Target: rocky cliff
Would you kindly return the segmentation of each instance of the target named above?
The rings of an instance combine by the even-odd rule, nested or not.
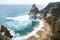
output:
[[[47,12],[49,11],[51,7],[55,7],[60,6],[60,2],[52,2],[48,4],[45,8],[40,11],[41,12],[43,12],[44,9],[46,13]]]
[[[29,14],[30,18],[32,18],[36,19],[38,17],[36,16],[38,12],[39,13],[40,13],[38,9],[35,4],[33,4]]]
[[[52,3],[50,3],[47,5],[48,6],[43,9],[39,12],[38,8],[35,6],[35,4],[33,4],[29,14],[30,17],[32,17],[32,18],[36,19],[36,14],[41,12],[43,16],[43,18],[42,19],[46,20],[46,23],[49,25],[49,28],[51,28],[51,30],[53,35],[52,36],[49,36],[49,34],[52,34],[49,32],[49,34],[45,36],[49,36],[49,39],[46,39],[46,40],[50,40],[51,39],[51,40],[60,40],[60,2],[52,2]],[[6,28],[4,28],[4,26],[2,26],[2,30],[1,31],[5,32],[5,35],[8,36],[9,38],[12,38],[11,34],[9,32]],[[48,29],[47,26],[46,26],[46,29]],[[48,33],[48,32],[45,32],[44,35],[45,35],[45,33]],[[2,36],[0,35],[1,36],[0,38],[1,38],[1,40],[3,39],[1,38]],[[40,32],[38,34],[40,34]],[[44,38],[43,40],[45,40]],[[42,34],[43,34],[43,31]],[[42,38],[43,38],[43,35]],[[46,24],[45,25],[46,25]],[[5,30],[5,31],[4,30]],[[1,33],[0,33],[1,34]],[[40,35],[41,36],[41,35]],[[47,37],[48,38],[48,37]],[[35,39],[34,39],[35,40]],[[36,39],[37,40],[37,39]],[[40,40],[40,39],[39,39]]]
[[[51,36],[51,40],[60,40],[60,2],[51,2],[53,3],[49,3],[47,6],[47,7],[40,11],[43,15],[44,16],[43,19],[47,21],[46,22],[50,25],[53,35]],[[49,16],[48,17],[48,15],[49,15]]]
[[[53,35],[50,36],[50,39],[48,39],[49,40],[51,39],[52,40],[60,40],[60,2],[54,2],[50,3],[46,6],[48,7],[46,7],[39,12],[41,13],[43,17],[42,18],[47,21],[45,22],[48,23],[51,29]],[[34,10],[31,10],[29,16],[30,14],[32,18],[36,18],[36,12],[37,14],[36,9],[37,11],[36,7],[33,7],[32,5],[32,9]]]

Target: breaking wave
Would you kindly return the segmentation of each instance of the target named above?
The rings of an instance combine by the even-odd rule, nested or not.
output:
[[[2,23],[5,27],[9,28],[7,29],[10,30],[11,35],[13,35],[13,36],[12,40],[20,40],[18,39],[22,40],[27,38],[35,34],[36,33],[40,30],[41,30],[41,27],[45,26],[43,25],[43,21],[42,21],[39,19],[35,20],[31,18],[31,20],[27,14],[26,15],[22,15],[15,17],[9,17],[5,18],[8,20],[3,23]]]

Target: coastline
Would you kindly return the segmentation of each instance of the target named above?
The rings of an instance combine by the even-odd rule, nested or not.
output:
[[[34,35],[34,36],[38,36],[37,37],[39,36],[35,34],[40,30],[44,30],[42,29],[44,26],[44,22],[42,20],[38,19],[40,21],[39,26],[40,27],[34,28],[34,31],[33,31],[27,35],[23,36],[19,36],[14,38],[12,38],[12,40],[16,39],[25,40],[29,38]]]
[[[52,40],[48,38],[52,35],[52,34],[49,24],[45,22],[47,21],[43,20],[44,24],[44,27],[42,29],[46,30],[44,31],[40,30],[36,33],[39,37],[38,38],[34,36],[34,35],[26,39],[27,40],[48,40],[46,39]]]

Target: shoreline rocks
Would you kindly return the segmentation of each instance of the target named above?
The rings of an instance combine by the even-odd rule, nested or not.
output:
[[[46,22],[50,25],[53,35],[51,36],[51,40],[60,40],[59,35],[58,35],[60,31],[60,30],[56,30],[59,29],[60,21],[57,20],[60,20],[60,2],[54,2],[49,4],[47,4],[49,5],[41,11],[43,15],[44,14],[45,16],[44,15],[44,20],[46,20]],[[43,10],[48,10],[44,12],[46,13],[44,13],[43,14]],[[50,16],[47,15],[50,14]]]
[[[46,8],[46,7],[44,9],[39,12],[42,14],[43,17],[40,19],[46,20],[45,23],[49,24],[50,28],[49,29],[52,31],[49,33],[49,36],[50,34],[53,34],[48,38],[48,36],[46,36],[48,39],[46,39],[46,40],[60,40],[60,2],[53,2],[48,4]],[[37,39],[37,40],[42,40],[42,39]],[[44,38],[43,40],[45,40]],[[46,27],[47,27],[47,26]],[[47,28],[48,29],[48,28]],[[39,33],[40,33],[40,32]],[[42,36],[42,35],[41,35]],[[33,38],[33,37],[32,38]]]
[[[4,40],[8,40],[12,39],[13,36],[12,36],[7,28],[2,25],[1,25],[0,36],[1,34],[0,39]]]
[[[40,34],[40,32],[41,32],[42,35],[40,35],[42,37],[38,39],[38,38],[36,40],[60,40],[60,2],[54,2],[47,5],[48,6],[39,12],[38,8],[35,6],[35,4],[33,4],[32,8],[29,14],[30,18],[32,18],[36,20],[38,18],[36,17],[37,13],[40,13],[41,12],[43,17],[42,19],[46,20],[46,22],[44,20],[46,26],[45,26],[45,30],[47,30],[47,32],[45,31],[45,33],[40,31],[37,33]],[[4,32],[3,35],[9,37],[9,38],[12,38],[12,36],[9,32],[3,25],[1,27],[3,27],[1,29],[2,29],[1,32]],[[30,37],[31,38],[31,40],[33,40],[32,38],[36,38],[32,36],[32,37]],[[43,36],[44,36],[44,39],[43,39]],[[47,27],[47,25],[49,26]],[[3,38],[1,39],[2,40]],[[49,30],[49,29],[51,29]],[[5,35],[4,34],[5,33]],[[51,35],[51,34],[53,34]],[[37,10],[38,10],[38,11]],[[0,33],[1,34],[1,33]],[[46,33],[46,34],[45,33]],[[1,36],[2,37],[2,36]],[[42,39],[41,38],[42,38]],[[29,40],[30,40],[30,39]],[[34,40],[35,40],[35,39]]]
[[[36,20],[37,19],[37,15],[36,17],[37,13],[40,13],[38,9],[35,4],[33,4],[29,14],[27,14],[31,17],[29,18],[32,18]]]

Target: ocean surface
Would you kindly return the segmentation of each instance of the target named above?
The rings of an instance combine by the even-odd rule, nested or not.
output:
[[[28,14],[30,11],[32,5],[0,5],[0,25],[4,25],[8,30],[10,30],[11,35],[15,36],[13,37],[19,37],[17,36],[22,37],[27,35],[31,35],[31,34],[36,32],[37,31],[33,31],[41,26],[39,25],[42,24],[41,20],[36,19],[38,20],[30,19],[28,15]],[[44,7],[40,6],[37,5],[37,6],[39,9],[40,10]],[[20,39],[21,39],[21,38],[20,37]]]

